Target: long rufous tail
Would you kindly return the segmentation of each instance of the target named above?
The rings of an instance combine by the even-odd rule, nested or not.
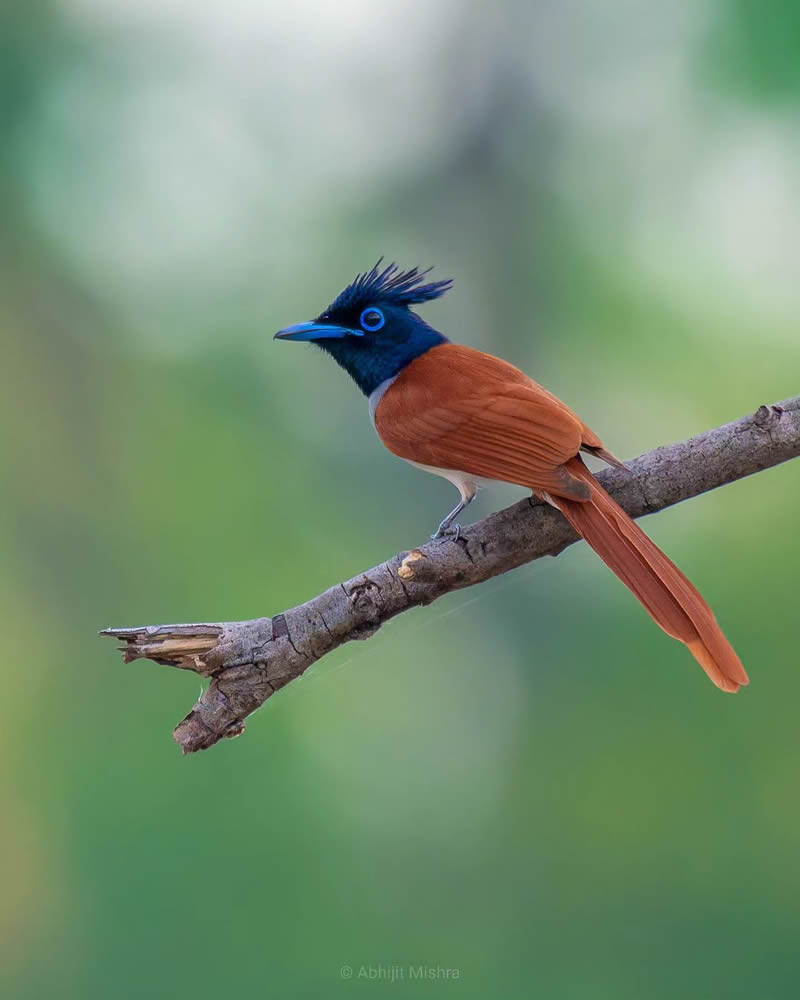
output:
[[[688,579],[603,489],[578,457],[565,464],[569,473],[591,485],[592,497],[585,503],[552,496],[548,497],[561,511],[572,526],[639,600],[655,621],[667,634],[685,643],[713,682],[724,691],[735,692],[750,681],[737,654],[724,635],[707,603]]]

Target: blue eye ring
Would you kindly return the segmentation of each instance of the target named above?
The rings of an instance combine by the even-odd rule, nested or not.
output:
[[[385,324],[385,317],[381,310],[374,307],[368,307],[362,311],[360,318],[360,324],[364,330],[371,332],[375,332],[381,329]]]

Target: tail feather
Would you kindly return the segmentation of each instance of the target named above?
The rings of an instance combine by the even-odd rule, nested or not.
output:
[[[711,609],[697,590],[686,577],[602,488],[578,457],[566,463],[569,473],[591,485],[592,496],[588,502],[580,502],[553,496],[552,500],[574,528],[633,593],[660,627],[669,635],[685,643],[713,682],[724,691],[734,692],[750,682],[742,663],[720,628]]]

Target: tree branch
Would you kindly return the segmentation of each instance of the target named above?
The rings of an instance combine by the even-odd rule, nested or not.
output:
[[[346,582],[337,585],[305,603],[272,617],[232,623],[168,625],[105,629],[101,634],[125,641],[121,649],[126,663],[142,657],[211,677],[211,684],[173,734],[185,753],[209,748],[222,738],[242,734],[245,718],[277,691],[330,651],[350,640],[371,638],[385,621],[416,606],[427,605],[450,591],[471,586],[545,555],[556,555],[578,539],[559,512],[544,504],[525,499],[465,529],[459,538],[432,542],[400,554]],[[597,478],[633,518],[649,514],[800,455],[800,397],[796,397],[680,443],[660,447],[629,462],[630,475],[614,468],[602,471]]]

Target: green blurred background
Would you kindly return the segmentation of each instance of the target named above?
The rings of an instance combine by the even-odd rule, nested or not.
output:
[[[453,500],[451,487],[392,458],[376,441],[358,391],[320,351],[272,343],[274,329],[316,315],[354,274],[383,254],[405,266],[433,264],[457,286],[424,316],[451,336],[514,361],[574,405],[619,455],[631,456],[797,393],[800,358],[797,234],[800,223],[800,17],[798,4],[731,0],[405,3],[134,0],[27,0],[0,11],[0,392],[3,469],[0,589],[4,614],[0,845],[0,995],[16,998],[429,996],[578,998],[789,997],[798,990],[798,894],[797,586],[799,463],[774,469],[649,519],[647,528],[706,593],[750,670],[753,687],[735,698],[720,696],[686,652],[663,635],[584,546],[395,620],[372,641],[339,649],[251,717],[245,737],[182,759],[169,733],[198,695],[197,677],[144,662],[125,667],[99,627],[272,615],[426,537]],[[409,982],[409,965],[459,969],[458,981]],[[359,979],[362,966],[406,969],[405,982]],[[480,495],[476,517],[520,495],[512,489]]]

